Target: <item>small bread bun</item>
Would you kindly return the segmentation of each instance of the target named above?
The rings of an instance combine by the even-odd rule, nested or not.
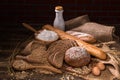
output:
[[[96,42],[96,39],[94,38],[95,37],[89,34],[80,32],[74,31],[67,31],[65,32],[78,38],[79,38],[79,39],[89,43],[93,43]]]
[[[63,10],[63,7],[61,6],[57,6],[56,5],[55,10]]]
[[[45,30],[40,31],[40,33],[39,34],[35,34],[35,38],[38,40],[46,42],[51,42],[56,41],[59,37],[56,32],[44,29]]]
[[[87,65],[90,61],[90,57],[91,58],[89,53],[87,52],[85,48],[81,47],[72,47],[68,49],[65,54],[65,62],[70,65],[74,67],[79,67]]]

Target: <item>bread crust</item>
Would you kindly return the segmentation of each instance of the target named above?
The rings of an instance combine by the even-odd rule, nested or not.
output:
[[[54,31],[58,34],[61,39],[70,39],[75,40],[78,44],[79,45],[83,45],[86,50],[92,55],[100,59],[106,59],[107,56],[106,56],[105,52],[104,52],[100,49],[96,47],[95,46],[85,42],[81,40],[80,39],[68,34],[69,33],[66,33],[63,31],[53,27],[54,26],[48,25],[44,25],[43,28],[46,29]]]
[[[80,32],[74,31],[66,31],[67,33],[76,37],[79,38],[79,39],[89,43],[95,43],[96,41],[96,39],[94,38],[95,37],[89,34]]]

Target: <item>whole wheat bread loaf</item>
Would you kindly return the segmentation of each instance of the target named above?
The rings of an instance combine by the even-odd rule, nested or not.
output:
[[[66,39],[64,40],[60,40],[52,43],[49,47],[47,51],[49,54],[48,61],[54,66],[58,68],[61,68],[63,64],[64,57],[66,50],[70,48],[70,47],[77,46],[78,46],[76,42],[73,40]]]

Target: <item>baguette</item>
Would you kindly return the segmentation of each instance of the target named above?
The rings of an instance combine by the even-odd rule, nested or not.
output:
[[[58,34],[61,39],[68,39],[75,40],[78,44],[78,45],[82,46],[81,45],[92,55],[100,59],[106,59],[106,54],[100,49],[90,44],[83,41],[78,38],[68,34],[69,33],[66,33],[63,31],[53,27],[54,26],[49,25],[45,25],[44,24],[43,29],[46,29],[54,31]]]

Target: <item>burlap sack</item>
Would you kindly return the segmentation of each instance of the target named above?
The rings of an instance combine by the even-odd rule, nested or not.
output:
[[[73,18],[69,20],[65,21],[65,30],[70,30],[71,29],[79,26],[90,21],[89,17],[87,16],[89,15],[81,15],[83,16],[79,16],[75,18]]]
[[[87,22],[89,23],[86,23],[78,27],[71,29],[74,31],[78,31],[86,33],[93,35],[96,39],[102,42],[105,42],[115,40],[115,39],[118,40],[118,37],[114,34],[115,28],[114,26],[108,26],[96,23],[92,22]]]

